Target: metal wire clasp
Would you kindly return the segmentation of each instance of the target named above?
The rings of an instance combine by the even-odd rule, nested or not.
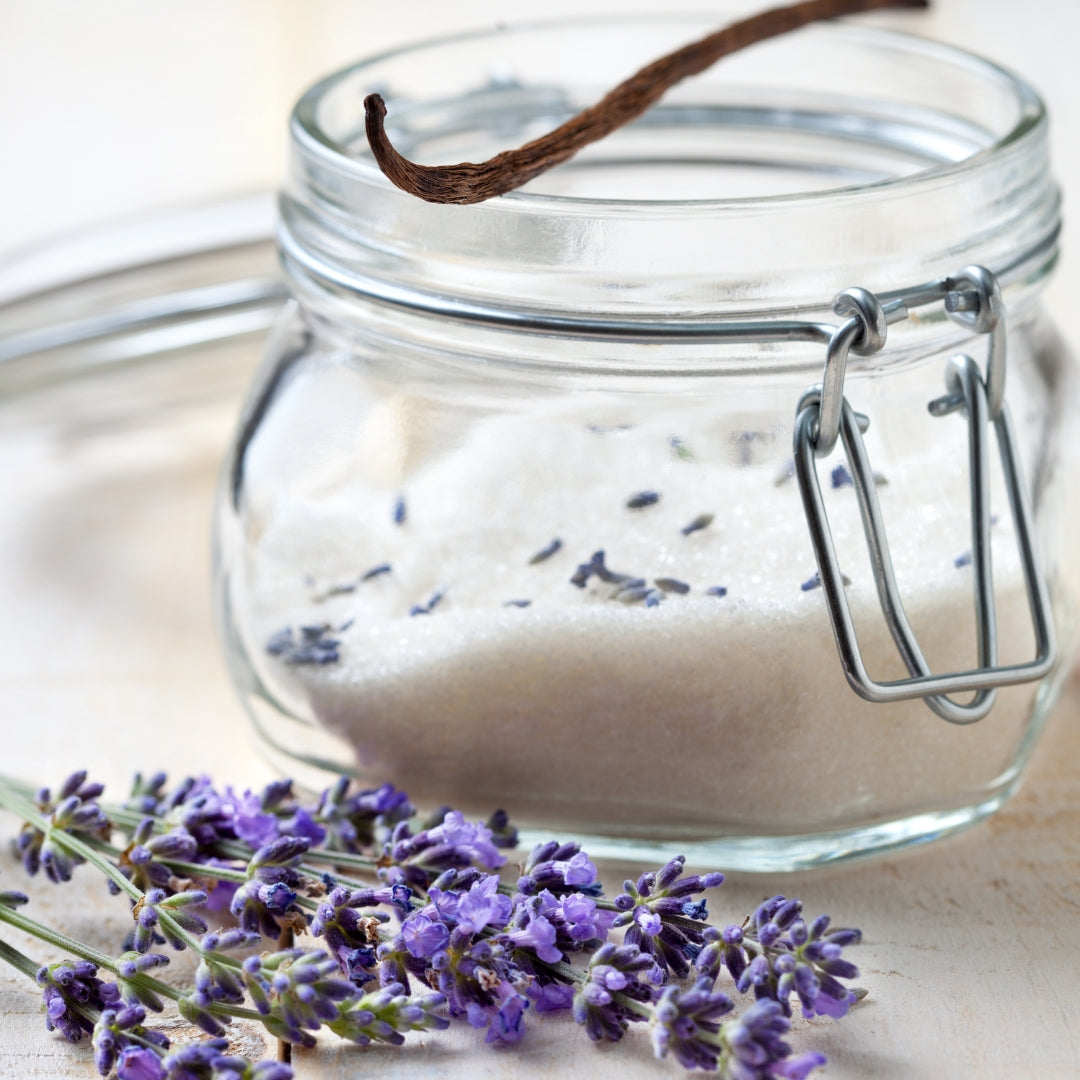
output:
[[[1006,348],[1004,311],[996,278],[984,267],[972,266],[883,305],[866,289],[847,289],[837,297],[833,310],[849,318],[834,330],[828,345],[823,383],[808,389],[799,402],[794,433],[794,465],[825,597],[845,676],[856,693],[869,701],[886,702],[922,698],[933,712],[950,722],[964,725],[981,719],[992,709],[998,687],[1040,679],[1050,670],[1056,656],[1046,588],[1035,550],[1030,509],[1015,449],[1015,441],[1004,397]],[[869,355],[884,347],[888,324],[907,317],[908,308],[942,300],[949,317],[970,330],[989,336],[986,380],[971,356],[958,355],[948,363],[945,395],[928,403],[934,417],[962,411],[968,420],[974,598],[978,644],[978,668],[933,676],[910,626],[898,590],[871,469],[861,434],[870,426],[868,418],[854,411],[842,393],[848,352]],[[859,505],[877,591],[884,617],[911,678],[877,683],[868,675],[857,641],[823,501],[815,460],[831,452],[838,438],[843,443]],[[999,666],[990,547],[990,524],[988,428],[994,426],[1020,553],[1036,645],[1036,660],[1021,664]],[[961,705],[946,695],[973,692],[973,700]]]

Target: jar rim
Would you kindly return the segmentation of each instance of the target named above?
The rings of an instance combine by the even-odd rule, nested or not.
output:
[[[952,46],[865,26],[822,24],[765,42],[677,85],[646,114],[518,191],[467,207],[429,203],[396,188],[378,169],[366,143],[361,99],[381,87],[399,149],[418,160],[478,160],[547,130],[582,107],[669,43],[684,44],[694,27],[715,28],[712,15],[567,18],[461,33],[391,50],[328,75],[302,97],[293,112],[291,174],[282,196],[279,243],[285,268],[302,300],[316,307],[328,296],[346,320],[358,303],[523,331],[627,341],[646,323],[654,328],[642,338],[708,342],[711,322],[806,317],[829,312],[834,296],[855,285],[881,295],[908,289],[978,263],[1020,281],[1025,296],[1044,282],[1056,260],[1061,197],[1050,175],[1046,112],[1035,90],[1004,68]],[[730,197],[671,197],[673,187],[745,185],[760,193],[774,175],[796,190]],[[611,183],[634,191],[664,189],[664,198],[612,197]],[[870,182],[846,183],[859,174],[876,177]]]
[[[924,169],[911,175],[888,177],[867,183],[798,192],[715,198],[605,198],[517,189],[497,198],[509,208],[520,212],[551,208],[563,213],[578,209],[625,208],[641,212],[683,209],[744,212],[748,207],[813,203],[866,193],[877,195],[890,188],[937,181],[968,172],[990,156],[1001,153],[1047,122],[1045,103],[1029,82],[1003,65],[961,47],[894,30],[832,22],[817,24],[806,29],[864,39],[868,43],[898,47],[959,66],[977,69],[1013,92],[1020,114],[1011,128],[990,144],[977,149],[971,156]],[[390,48],[330,73],[311,86],[297,101],[291,117],[292,136],[311,152],[332,157],[336,166],[354,174],[356,178],[390,190],[397,191],[373,161],[349,155],[346,148],[325,131],[317,118],[318,103],[343,82],[389,61],[448,46],[539,31],[566,30],[612,25],[615,19],[609,14],[527,21],[440,35]],[[669,23],[680,21],[717,24],[714,15],[679,12],[669,14],[635,13],[618,22]]]

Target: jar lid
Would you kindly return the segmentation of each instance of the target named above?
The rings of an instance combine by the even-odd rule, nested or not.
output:
[[[287,295],[277,262],[273,238],[275,210],[272,194],[262,193],[112,221],[13,253],[0,262],[0,396],[9,396],[38,386],[151,357],[176,354],[191,347],[241,338],[266,331]]]

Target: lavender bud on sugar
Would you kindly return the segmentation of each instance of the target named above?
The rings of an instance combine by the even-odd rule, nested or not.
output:
[[[849,486],[853,487],[854,483],[851,475],[846,466],[841,463],[836,465],[831,472],[831,485],[833,489],[838,489]]]
[[[558,552],[563,546],[560,538],[556,537],[547,545],[535,553],[529,560],[529,565],[535,565],[547,560]]]
[[[714,521],[714,515],[710,513],[702,513],[697,516],[690,522],[686,525],[682,527],[680,531],[683,536],[688,536],[696,532],[707,528]]]
[[[815,572],[812,576],[801,584],[801,591],[806,592],[819,588],[822,584],[821,578],[819,572]],[[847,587],[852,584],[851,579],[845,574],[841,574],[843,586]]]
[[[671,435],[668,439],[668,443],[676,456],[683,461],[693,461],[694,455],[682,438],[676,435]]]
[[[411,616],[426,615],[432,613],[445,596],[445,590],[441,589],[436,589],[430,596],[426,602],[414,605],[410,608],[409,615]]]
[[[958,569],[971,565],[972,561],[972,554],[970,551],[966,551],[958,555],[954,560],[954,566]]]
[[[644,490],[633,494],[627,500],[625,506],[630,509],[642,509],[657,504],[660,500],[661,495],[657,492],[649,490]]]
[[[690,589],[689,585],[677,579],[666,577],[654,579],[655,585],[664,592],[682,595],[689,593]]]
[[[364,573],[361,577],[360,581],[368,581],[391,572],[393,566],[389,563],[383,563],[373,567]]]
[[[503,607],[526,608],[531,605],[532,601],[528,599],[512,599],[503,602]]]
[[[337,662],[340,658],[340,641],[330,635],[336,632],[332,626],[325,624],[317,626],[303,626],[299,628],[299,635],[294,635],[293,627],[287,627],[273,635],[267,643],[266,650],[269,654],[280,658],[286,663],[294,665],[323,665]],[[339,629],[346,630],[348,623]]]
[[[407,508],[405,499],[403,495],[399,495],[395,502],[392,513],[392,518],[395,525],[401,526],[405,524],[407,519]]]
[[[706,595],[721,598],[726,596],[728,592],[727,587],[718,585],[706,587],[705,592]]]

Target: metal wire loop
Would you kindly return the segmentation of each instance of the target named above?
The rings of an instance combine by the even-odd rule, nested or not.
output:
[[[990,420],[996,419],[1003,407],[1006,370],[1005,325],[1005,312],[998,281],[991,271],[981,265],[970,265],[946,279],[944,305],[949,318],[974,333],[990,335],[985,379]]]
[[[834,300],[833,309],[836,314],[848,317],[832,334],[827,347],[825,367],[821,387],[820,409],[813,433],[813,443],[816,456],[823,457],[831,453],[839,437],[848,352],[861,356],[869,356],[881,350],[886,342],[888,324],[907,317],[907,310],[903,300],[894,300],[883,306],[875,294],[864,288],[852,287],[841,292]]]

